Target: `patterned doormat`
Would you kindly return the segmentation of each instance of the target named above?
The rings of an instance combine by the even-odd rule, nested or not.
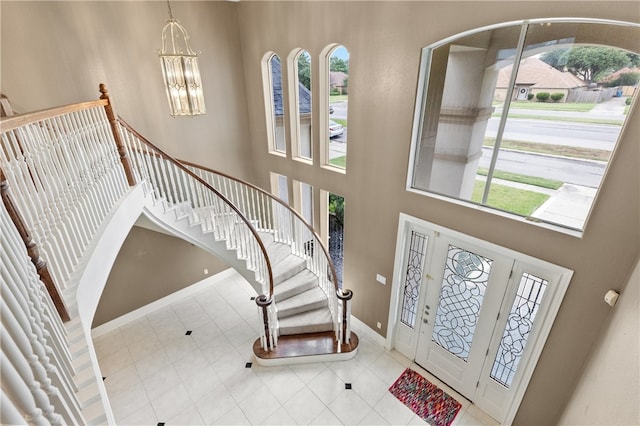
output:
[[[415,413],[432,426],[449,426],[455,418],[461,407],[460,403],[416,372],[407,368],[388,390]]]

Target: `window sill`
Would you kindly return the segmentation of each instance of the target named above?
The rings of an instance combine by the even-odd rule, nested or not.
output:
[[[421,190],[409,187],[406,190],[413,193],[469,208],[473,210],[480,211],[504,218],[534,226],[536,226],[573,237],[582,238],[585,230],[580,230],[545,221],[537,218],[520,216],[515,214],[485,206],[479,205],[471,202]],[[585,222],[585,227],[588,220],[588,216]]]

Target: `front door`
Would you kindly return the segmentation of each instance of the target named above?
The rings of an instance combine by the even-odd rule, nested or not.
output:
[[[492,339],[496,323],[514,262],[509,258],[481,247],[441,235],[434,251],[431,267],[427,277],[428,283],[416,358],[416,362],[466,397],[472,399],[483,367],[487,349]]]
[[[498,421],[508,424],[512,421],[531,377],[572,275],[568,269],[402,214],[398,234],[392,306],[390,346],[412,359]]]

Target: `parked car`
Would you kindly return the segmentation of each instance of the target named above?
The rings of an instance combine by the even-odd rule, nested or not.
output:
[[[330,138],[335,138],[333,137],[341,136],[344,132],[344,127],[340,124],[332,120],[329,120],[329,130]]]

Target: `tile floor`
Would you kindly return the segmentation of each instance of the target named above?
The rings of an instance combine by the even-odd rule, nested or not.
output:
[[[461,402],[462,406],[453,425],[496,425],[495,421],[396,351],[387,351],[367,335],[370,330],[354,330],[360,338],[358,354],[350,361],[306,364],[280,367],[262,367],[253,361],[252,347],[260,326],[255,302],[250,299],[256,293],[240,275],[234,274],[231,279],[217,280],[213,276],[207,288],[96,338],[94,342],[105,384],[116,420],[120,425],[234,425],[238,424],[271,425],[309,424],[316,425],[352,425],[427,424],[389,393],[388,389],[407,366],[413,368]]]

